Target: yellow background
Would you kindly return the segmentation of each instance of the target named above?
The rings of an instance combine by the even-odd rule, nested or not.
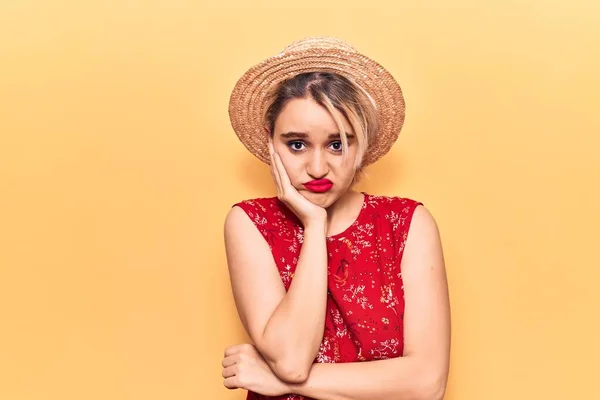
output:
[[[323,1],[284,2],[280,1],[78,1],[2,0],[0,12],[0,398],[8,400],[127,399],[243,399],[243,392],[230,392],[222,387],[220,360],[225,346],[245,340],[230,294],[221,227],[230,205],[244,198],[274,195],[267,167],[247,153],[230,128],[227,112],[229,92],[245,69],[282,49],[289,41],[313,34],[342,37],[387,67],[401,83],[407,102],[407,119],[400,140],[388,155],[369,169],[370,177],[358,187],[371,193],[412,197],[424,202],[437,218],[444,241],[453,313],[452,361],[447,400],[564,399],[600,399],[598,386],[600,281],[598,248],[600,159],[600,7],[597,1]]]

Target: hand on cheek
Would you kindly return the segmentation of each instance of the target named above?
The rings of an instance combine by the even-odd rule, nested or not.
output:
[[[302,222],[305,227],[309,224],[314,223],[326,223],[327,217],[327,211],[323,208],[311,202],[299,193],[292,184],[279,155],[275,151],[272,141],[269,140],[270,164],[271,173],[276,186],[277,196]]]

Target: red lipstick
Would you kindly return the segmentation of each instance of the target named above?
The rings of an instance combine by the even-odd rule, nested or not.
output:
[[[323,193],[329,191],[333,186],[333,182],[327,179],[317,179],[319,180],[315,180],[308,182],[304,183],[305,188],[312,192],[319,193]]]

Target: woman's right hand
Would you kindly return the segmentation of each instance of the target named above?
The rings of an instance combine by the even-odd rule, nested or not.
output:
[[[297,189],[292,185],[288,175],[284,167],[280,157],[275,151],[270,139],[268,143],[271,162],[270,169],[276,186],[278,198],[299,218],[305,228],[309,225],[315,223],[321,223],[326,224],[327,220],[327,213],[326,209],[311,202],[299,193]]]

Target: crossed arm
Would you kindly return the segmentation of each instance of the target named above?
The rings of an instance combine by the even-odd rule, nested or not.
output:
[[[256,347],[277,376],[286,382],[301,382],[305,381],[323,338],[327,293],[327,274],[326,221],[316,223],[305,227],[303,245],[301,249],[294,277],[287,292],[283,284],[267,243],[242,209],[234,206],[228,214],[225,224],[225,244],[233,294],[241,321]]]
[[[310,365],[303,364],[298,368],[306,368],[305,372],[298,372],[290,375],[298,379],[289,380],[290,374],[279,374],[276,367],[271,369],[285,383],[290,392],[323,400],[376,400],[380,399],[417,400],[440,400],[444,396],[449,367],[450,343],[450,309],[447,283],[442,250],[438,229],[433,216],[422,206],[418,206],[414,213],[401,264],[405,299],[404,328],[404,353],[402,358],[354,363],[324,364],[311,364],[318,347],[306,346],[311,352],[300,359],[311,361]],[[255,291],[262,291],[261,296],[265,298],[267,290],[272,294],[280,279],[277,273],[268,278],[265,270],[263,276],[256,274],[251,283],[245,280],[243,287],[253,286]],[[248,302],[241,306],[240,316],[248,306],[255,310],[260,309],[261,305],[256,297],[247,296],[243,298],[237,297],[236,302]],[[235,291],[236,268],[258,268],[277,272],[275,265],[245,267],[233,265],[232,283]],[[264,355],[262,347],[272,354],[276,352],[264,339],[261,347],[249,333],[260,352]],[[270,301],[281,304],[287,293],[279,291]],[[260,239],[265,242],[253,226],[255,235],[254,255]],[[309,327],[322,334],[322,328],[316,324]],[[249,325],[250,314],[241,317]],[[285,353],[273,356],[284,359]],[[308,264],[299,264],[298,269],[306,265],[308,271]],[[314,339],[320,336],[316,334],[310,337]],[[238,225],[244,224],[241,217]],[[246,234],[252,236],[249,228]],[[285,329],[282,323],[279,329]]]

